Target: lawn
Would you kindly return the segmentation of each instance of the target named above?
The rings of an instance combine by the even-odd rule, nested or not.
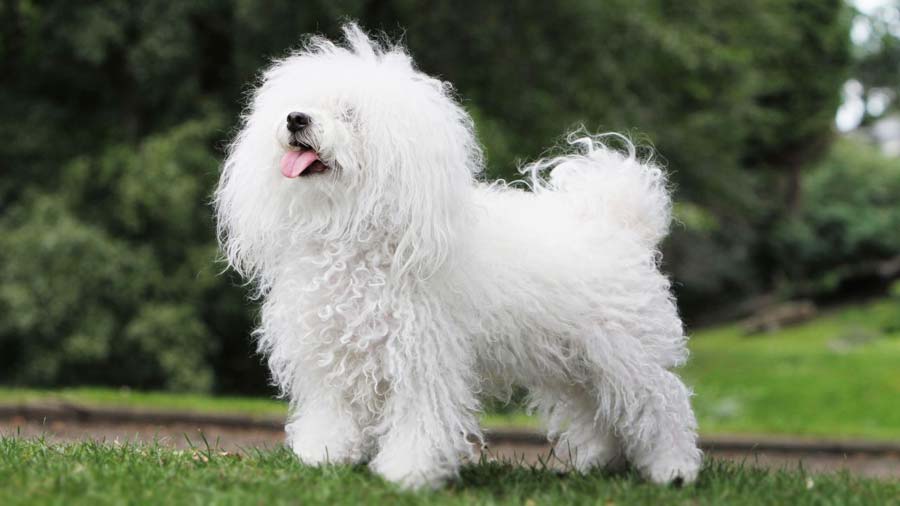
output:
[[[84,387],[48,390],[0,387],[0,404],[68,403],[81,406],[115,408],[181,411],[199,413],[229,413],[256,416],[284,416],[288,412],[286,403],[275,399],[244,397],[212,396],[197,394],[161,392],[146,392],[127,389],[119,389]]]
[[[892,298],[849,306],[827,312],[810,322],[760,336],[743,336],[737,324],[691,332],[691,361],[681,372],[696,393],[694,401],[703,434],[766,434],[884,439],[900,439],[900,299]],[[0,403],[23,403],[56,400],[82,405],[250,414],[260,416],[283,416],[286,411],[285,403],[272,399],[207,396],[93,388],[81,388],[50,391],[0,388]],[[487,414],[482,422],[489,427],[537,427],[537,421],[519,411],[506,414]]]
[[[817,505],[900,505],[900,482],[856,479],[847,475],[809,476],[802,472],[765,472],[717,461],[708,461],[696,485],[679,489],[646,484],[632,473],[611,476],[598,473],[585,476],[555,472],[544,467],[525,467],[487,462],[464,467],[460,479],[442,490],[421,492],[404,492],[370,474],[365,467],[338,467],[319,469],[302,467],[286,449],[258,450],[232,455],[206,448],[178,451],[150,444],[117,446],[92,443],[50,445],[38,440],[4,438],[0,440],[0,503],[6,506],[59,504],[100,506],[110,504],[202,504],[206,505],[285,504],[323,505],[404,504],[466,505],[470,504],[513,505],[576,504],[604,505],[673,504],[698,505],[762,505],[766,504]]]
[[[691,342],[692,357],[683,374],[696,393],[694,401],[703,434],[738,433],[745,434],[758,433],[832,437],[894,439],[900,438],[900,299],[894,298],[845,307],[828,313],[805,324],[761,336],[742,336],[739,326],[733,325],[697,332]]]
[[[196,394],[136,391],[129,389],[118,389],[83,387],[48,390],[21,388],[0,387],[0,404],[12,405],[50,403],[59,403],[90,407],[175,411],[209,414],[226,414],[247,415],[258,418],[284,417],[287,413],[287,403],[276,399],[244,397],[212,396]],[[537,428],[539,423],[536,419],[520,411],[514,411],[507,413],[491,413],[484,416],[482,422],[487,427]]]

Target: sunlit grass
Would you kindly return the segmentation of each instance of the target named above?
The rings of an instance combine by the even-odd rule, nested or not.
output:
[[[138,410],[153,410],[176,411],[205,414],[223,414],[248,415],[260,418],[275,418],[287,416],[287,402],[276,399],[245,397],[211,396],[196,394],[157,392],[145,392],[128,389],[117,389],[84,387],[49,390],[0,387],[0,404],[22,404],[35,405],[43,403],[67,403],[79,406],[106,408],[122,408]],[[513,411],[508,413],[488,413],[483,416],[482,423],[487,427],[537,428],[539,424],[537,419],[521,411]]]
[[[2,387],[0,391],[0,403],[9,404],[34,404],[50,402],[59,402],[94,407],[117,407],[133,409],[148,409],[184,411],[196,413],[229,413],[260,416],[284,416],[287,412],[287,403],[274,399],[247,397],[213,396],[198,394],[159,392],[146,392],[127,389],[93,388],[89,387],[67,388],[55,390],[25,389]]]
[[[853,478],[848,475],[810,476],[802,472],[768,472],[719,461],[707,461],[696,485],[681,488],[663,487],[645,483],[632,472],[616,475],[594,473],[587,475],[561,474],[540,464],[532,467],[485,461],[464,467],[458,480],[436,491],[404,492],[372,475],[365,466],[314,468],[304,467],[284,447],[233,454],[205,447],[181,451],[155,445],[107,445],[89,442],[54,446],[39,440],[0,438],[0,503],[6,506],[58,504],[62,505],[163,504],[245,505],[250,504],[357,505],[361,504],[508,505],[582,504],[589,505],[724,505],[788,504],[797,506],[825,504],[898,505],[900,483]]]
[[[895,325],[900,307],[900,299],[887,299],[833,311],[805,324],[758,336],[744,336],[738,326],[732,325],[696,333],[691,341],[692,357],[683,374],[696,391],[694,401],[703,433],[761,433],[840,437],[900,438],[900,330]]]

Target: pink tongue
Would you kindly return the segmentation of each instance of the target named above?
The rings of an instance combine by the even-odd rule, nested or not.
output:
[[[282,176],[289,178],[296,178],[306,169],[318,159],[316,152],[311,150],[306,150],[302,151],[287,151],[280,161]]]

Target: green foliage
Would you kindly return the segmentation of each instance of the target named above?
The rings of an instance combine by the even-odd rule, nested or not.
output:
[[[834,291],[846,278],[862,276],[876,276],[880,263],[896,259],[900,253],[900,208],[897,204],[897,197],[900,193],[900,161],[882,156],[876,151],[858,142],[847,139],[837,144],[832,152],[806,177],[802,208],[781,222],[772,235],[772,249],[777,256],[777,262],[784,270],[789,282],[795,284],[797,290],[815,293]]]
[[[609,0],[601,3],[569,0],[550,4],[530,3],[437,2],[426,16],[420,16],[414,1],[399,2],[388,14],[400,19],[410,46],[425,69],[448,77],[477,108],[518,142],[514,156],[532,158],[573,124],[584,123],[592,130],[641,131],[640,138],[651,139],[676,173],[683,197],[707,205],[734,199],[746,201],[747,187],[734,183],[749,180],[742,172],[750,161],[761,162],[787,157],[801,146],[829,135],[849,57],[847,42],[847,14],[838,0],[789,2],[763,0],[724,3],[712,0],[674,4],[670,2]],[[509,177],[514,160],[496,154],[488,143],[492,172]],[[477,28],[468,16],[459,16],[459,11],[478,13]],[[443,43],[448,33],[457,34],[458,44]],[[393,19],[381,22],[390,30]]]
[[[195,313],[193,307],[182,304],[161,304],[144,304],[139,312],[123,331],[122,338],[130,349],[134,349],[137,357],[149,357],[154,361],[148,364],[145,360],[135,359],[134,354],[125,358],[133,364],[130,382],[148,383],[147,378],[158,376],[157,382],[162,383],[165,387],[176,390],[207,390],[212,386],[213,380],[212,372],[207,364],[206,355],[214,344],[210,338],[208,329]]]
[[[583,123],[589,130],[629,132],[640,144],[652,143],[670,170],[680,203],[698,209],[723,226],[713,229],[676,228],[666,247],[666,268],[675,275],[681,308],[689,318],[701,316],[712,307],[728,305],[771,288],[774,272],[765,240],[772,223],[795,199],[790,180],[827,150],[833,131],[833,120],[850,60],[848,39],[849,11],[840,0],[723,2],[714,0],[687,2],[605,0],[601,3],[572,0],[551,3],[454,1],[433,3],[423,17],[417,1],[385,2],[372,18],[393,34],[403,25],[405,38],[424,70],[446,77],[456,85],[475,115],[488,154],[488,177],[516,178],[515,166],[539,155],[568,129]]]
[[[891,297],[895,299],[900,299],[900,279],[891,284],[890,288],[889,288],[888,292]]]
[[[205,446],[176,451],[157,444],[106,445],[92,442],[56,446],[45,441],[0,437],[0,501],[9,506],[42,504],[97,505],[129,503],[178,505],[183,504],[253,504],[356,505],[361,504],[432,505],[613,504],[626,505],[649,504],[745,505],[772,504],[811,505],[832,504],[897,506],[900,489],[898,481],[858,479],[846,474],[811,476],[804,471],[767,471],[721,461],[708,460],[696,485],[679,488],[658,486],[641,481],[633,471],[618,475],[561,473],[546,466],[525,467],[506,462],[484,461],[464,467],[458,480],[447,487],[434,491],[404,492],[372,475],[365,467],[333,466],[315,468],[301,466],[288,449],[232,453]]]
[[[219,130],[218,120],[191,121],[158,135],[150,136],[138,146],[114,145],[97,155],[76,158],[61,171],[59,188],[54,194],[34,193],[14,204],[0,224],[5,233],[0,238],[0,306],[5,317],[0,320],[0,343],[13,359],[5,370],[7,381],[35,384],[84,383],[118,383],[157,388],[207,390],[214,385],[213,364],[225,341],[245,338],[248,317],[238,301],[238,333],[222,336],[222,324],[211,320],[216,312],[233,307],[242,295],[219,276],[210,210],[206,204],[217,161],[208,147]]]
[[[146,252],[131,252],[125,244],[94,227],[76,221],[58,201],[46,196],[40,196],[14,209],[3,221],[4,234],[0,235],[0,303],[4,316],[0,321],[0,342],[5,350],[17,352],[4,354],[5,359],[12,357],[17,360],[3,368],[3,374],[13,374],[12,379],[40,383],[52,382],[111,353],[120,310],[139,303],[145,288],[146,273],[155,267]]]
[[[143,387],[247,392],[266,383],[247,336],[253,316],[232,276],[219,276],[208,200],[222,153],[256,73],[267,62],[299,44],[303,33],[320,32],[333,37],[348,17],[394,37],[402,35],[423,70],[452,81],[475,120],[487,154],[489,178],[517,179],[516,166],[540,153],[579,123],[594,131],[621,131],[657,148],[672,173],[683,223],[666,245],[666,268],[674,274],[683,312],[689,319],[771,288],[785,261],[768,236],[797,196],[793,185],[830,143],[833,115],[850,60],[848,32],[850,10],[839,0],[753,0],[748,2],[627,0],[540,2],[310,0],[306,2],[226,0],[171,0],[83,2],[12,0],[0,4],[0,171],[0,380],[34,384],[121,383]]]
[[[852,73],[854,78],[862,87],[861,98],[866,106],[861,121],[861,125],[870,125],[881,117],[897,112],[900,107],[897,97],[900,92],[900,2],[886,2],[867,15],[858,12],[854,18],[854,24],[864,27],[868,36],[855,48]],[[873,99],[885,101],[878,107],[871,107]]]

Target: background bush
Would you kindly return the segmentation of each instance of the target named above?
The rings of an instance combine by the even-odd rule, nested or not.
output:
[[[892,270],[900,271],[900,264],[893,268],[890,264],[900,262],[900,161],[886,157],[857,141],[846,139],[838,143],[825,159],[816,166],[804,180],[804,205],[796,212],[785,217],[771,236],[771,247],[790,287],[795,291],[807,295],[829,294],[838,290],[842,284],[856,280],[888,284]]]
[[[220,273],[208,200],[223,152],[258,69],[298,44],[302,33],[321,32],[334,37],[347,16],[396,38],[402,35],[423,70],[452,81],[475,120],[488,156],[488,177],[515,178],[517,164],[539,155],[579,123],[594,131],[621,131],[657,148],[676,182],[680,224],[666,245],[666,268],[674,275],[683,313],[692,322],[702,321],[766,292],[828,292],[833,274],[861,262],[882,260],[897,252],[897,215],[887,202],[897,187],[897,166],[858,145],[842,142],[832,153],[833,121],[843,83],[855,66],[848,35],[852,11],[839,0],[664,1],[586,0],[500,2],[384,0],[305,1],[171,0],[81,2],[12,0],[0,6],[0,294],[0,381],[16,384],[124,384],[138,387],[246,392],[264,389],[264,373],[249,338],[256,307],[245,303],[239,279]],[[891,78],[877,73],[871,52],[865,55],[867,81],[882,86]]]

